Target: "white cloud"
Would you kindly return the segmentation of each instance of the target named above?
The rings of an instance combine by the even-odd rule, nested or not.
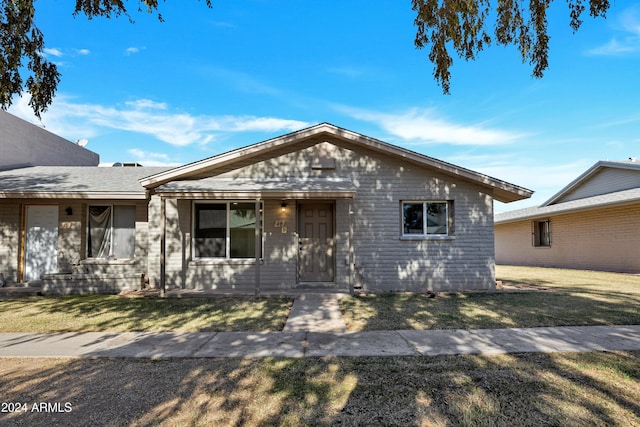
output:
[[[46,55],[54,56],[56,57],[60,57],[64,56],[63,52],[59,49],[55,48],[44,48],[43,51]]]
[[[90,54],[90,50],[86,49],[77,49],[76,52],[77,54],[82,55],[88,55]]]
[[[90,138],[105,133],[109,130],[118,130],[148,135],[174,146],[187,146],[193,144],[207,144],[222,133],[293,131],[309,126],[306,122],[271,117],[241,116],[211,116],[203,115],[195,116],[188,113],[172,111],[167,104],[144,99],[127,102],[122,106],[113,107],[94,104],[75,103],[72,99],[63,95],[58,95],[47,112],[42,115],[42,124],[50,131],[71,140],[79,138]],[[8,111],[31,122],[36,121],[29,106],[27,96],[16,100]]]
[[[340,111],[357,119],[375,123],[389,133],[406,141],[406,145],[417,144],[438,144],[482,146],[506,144],[521,138],[526,135],[505,130],[488,128],[478,124],[472,125],[457,123],[441,117],[432,109],[420,109],[414,108],[402,113],[385,113],[369,111],[345,107],[337,107]]]
[[[136,109],[143,109],[147,108],[150,109],[154,109],[167,110],[168,107],[166,103],[156,102],[152,100],[146,99],[140,99],[138,100],[125,102],[125,105],[130,106]]]
[[[539,206],[579,176],[596,162],[586,158],[557,164],[543,164],[532,158],[523,158],[523,155],[515,154],[505,154],[501,155],[463,155],[455,157],[449,160],[484,174],[534,191],[533,197],[514,203],[496,203],[495,208],[496,213],[534,206]]]
[[[145,49],[144,47],[140,48],[141,47],[130,47],[125,50],[125,55],[129,56],[130,55],[138,53],[143,49]]]
[[[618,56],[632,53],[640,51],[640,7],[636,6],[632,6],[623,10],[616,18],[616,30],[621,33],[619,38],[613,37],[606,43],[589,50],[585,53],[589,55],[602,56]]]
[[[624,41],[621,42],[615,39],[611,39],[608,43],[586,51],[588,55],[601,56],[616,56],[635,52],[640,50],[640,38],[627,37]]]

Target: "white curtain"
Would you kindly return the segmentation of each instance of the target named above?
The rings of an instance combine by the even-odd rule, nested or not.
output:
[[[89,231],[88,236],[89,240],[88,249],[88,258],[106,258],[110,256],[111,230],[111,207],[107,206],[91,206],[89,209]]]

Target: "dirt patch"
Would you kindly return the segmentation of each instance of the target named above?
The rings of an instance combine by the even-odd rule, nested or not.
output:
[[[154,297],[160,297],[160,290],[156,289],[146,289],[144,290],[128,290],[122,291],[117,295],[123,297],[133,298]]]
[[[496,288],[499,291],[509,291],[513,292],[518,291],[528,291],[551,292],[555,292],[556,290],[538,285],[534,285],[526,283],[518,282],[502,281],[498,281]]]

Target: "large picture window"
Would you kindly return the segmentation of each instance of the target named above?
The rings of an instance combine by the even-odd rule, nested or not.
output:
[[[418,201],[402,202],[402,235],[406,237],[414,237],[445,236],[450,235],[449,206],[450,203],[445,201],[429,202]]]
[[[135,214],[136,210],[135,206],[129,205],[102,205],[100,206],[89,206],[88,211],[88,232],[87,257],[98,259],[129,259],[134,257],[135,249]]]
[[[255,203],[249,202],[225,202],[221,203],[196,203],[194,211],[194,258],[255,258],[255,234],[256,220]],[[262,256],[262,248],[258,247],[259,256]]]

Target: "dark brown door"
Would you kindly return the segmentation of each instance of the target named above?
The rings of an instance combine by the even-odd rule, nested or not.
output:
[[[298,205],[299,262],[299,282],[333,282],[335,261],[334,254],[334,205],[330,203],[307,203]]]

